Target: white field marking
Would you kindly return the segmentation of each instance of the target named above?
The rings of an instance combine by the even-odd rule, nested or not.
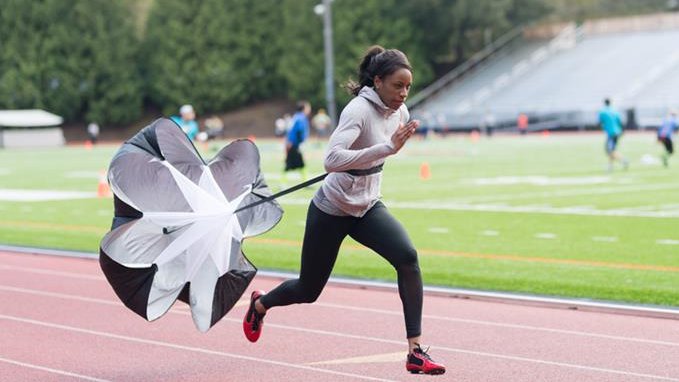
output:
[[[643,165],[659,165],[661,162],[661,160],[657,158],[657,157],[650,154],[645,154],[641,157],[639,162]]]
[[[538,233],[534,235],[535,238],[542,239],[556,239],[557,237],[557,235],[553,233]]]
[[[638,191],[656,191],[670,189],[675,189],[679,188],[679,183],[666,183],[664,184],[655,184],[645,185],[641,184],[614,186],[610,187],[599,187],[584,189],[578,189],[551,191],[531,192],[515,194],[501,194],[473,197],[453,200],[454,202],[463,203],[507,201],[523,199],[550,198],[571,196],[594,195],[605,195],[619,193],[628,193]]]
[[[481,231],[481,234],[485,236],[498,236],[501,234],[497,231],[493,230],[483,230],[485,231]]]
[[[254,357],[197,347],[183,345],[175,343],[122,335],[103,331],[93,330],[78,327],[59,324],[51,322],[37,320],[21,317],[0,314],[0,319],[3,319],[21,323],[39,326],[101,337],[136,343],[158,346],[188,352],[197,353],[224,357],[284,367],[326,374],[336,375],[353,378],[357,380],[384,381],[392,382],[392,380],[370,377],[357,374],[348,373],[279,361],[275,361],[267,359]]]
[[[431,227],[429,228],[428,229],[428,233],[429,232],[437,234],[445,234],[449,233],[449,229],[444,227]]]
[[[266,173],[265,172],[264,177],[266,180],[274,179],[278,179],[282,178],[281,174],[277,173]]]
[[[660,240],[656,240],[657,245],[658,244],[665,245],[679,245],[679,240],[671,239],[658,239]]]
[[[41,201],[64,200],[77,199],[98,198],[96,192],[65,191],[49,190],[32,190],[10,189],[0,189],[0,201],[38,202]]]
[[[476,185],[509,185],[526,184],[538,186],[571,185],[587,185],[609,183],[611,182],[611,177],[605,176],[573,177],[557,177],[541,176],[502,176],[491,178],[484,178],[464,179],[460,181],[463,183],[470,183]]]
[[[64,174],[64,177],[69,178],[78,178],[95,179],[99,179],[100,175],[100,171],[72,171]]]
[[[51,373],[80,379],[84,380],[102,382],[109,382],[109,380],[91,377],[80,374],[69,372],[62,370],[56,369],[28,363],[18,361],[9,359],[8,358],[0,357],[0,362],[4,362],[20,366],[39,370]]]
[[[602,242],[616,242],[618,241],[618,237],[610,236],[595,236],[591,238],[593,241]]]
[[[465,211],[490,212],[523,213],[534,213],[558,215],[602,216],[642,217],[657,218],[674,218],[679,217],[679,210],[657,211],[631,211],[627,209],[610,209],[602,210],[591,208],[589,206],[561,207],[523,206],[512,206],[500,204],[473,204],[449,202],[445,201],[410,202],[384,201],[388,206],[395,209]],[[290,198],[283,197],[280,201],[282,205],[308,205],[308,199]]]
[[[679,347],[679,342],[671,342],[632,337],[627,337],[570,330],[558,329],[528,325],[504,323],[490,321],[456,318],[443,316],[423,314],[424,319],[495,327],[552,333],[610,340],[676,347]],[[9,292],[22,293],[41,296],[86,302],[106,305],[123,306],[122,302],[60,293],[43,291],[31,289],[0,285],[0,289]],[[313,305],[334,309],[349,311],[355,311],[393,316],[402,316],[403,312],[380,309],[352,306],[332,303],[317,302]],[[282,329],[315,333],[319,332],[315,330],[276,324],[267,322],[267,326],[277,327]],[[182,315],[191,315],[188,310],[182,309],[183,304],[172,308],[169,312]],[[225,317],[221,320],[242,324],[242,320],[229,317]],[[241,299],[236,306],[245,306],[249,304],[249,299]],[[402,344],[401,340],[392,342]],[[361,336],[354,336],[361,339]]]

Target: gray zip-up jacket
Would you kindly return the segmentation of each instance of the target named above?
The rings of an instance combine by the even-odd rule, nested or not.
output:
[[[379,200],[382,172],[369,175],[355,176],[343,171],[352,170],[368,169],[384,163],[386,157],[396,153],[391,140],[392,135],[401,123],[408,123],[409,113],[406,106],[402,105],[398,110],[392,110],[385,105],[372,87],[363,87],[355,98],[342,111],[337,127],[329,139],[324,165],[329,174],[315,195],[313,201],[316,206],[324,212],[332,215],[361,217]]]

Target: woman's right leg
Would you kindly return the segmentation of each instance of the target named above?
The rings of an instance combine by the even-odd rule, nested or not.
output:
[[[304,239],[302,247],[300,275],[298,279],[289,280],[284,282],[270,292],[264,295],[257,301],[266,309],[277,306],[283,306],[298,303],[310,303],[315,301],[321,293],[328,280],[337,257],[341,243],[357,220],[352,217],[344,217],[329,215],[320,210],[311,202],[308,211]]]

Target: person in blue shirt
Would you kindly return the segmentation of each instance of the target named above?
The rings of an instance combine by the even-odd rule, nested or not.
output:
[[[604,101],[604,107],[599,112],[598,120],[601,127],[606,134],[606,152],[609,158],[608,170],[609,172],[613,171],[614,162],[619,161],[625,170],[628,168],[629,162],[617,152],[617,146],[623,131],[622,126],[622,120],[619,112],[612,107],[610,99],[606,98]]]
[[[286,136],[286,153],[285,166],[283,176],[283,185],[287,180],[287,173],[290,171],[299,171],[303,181],[306,180],[306,173],[305,164],[302,153],[300,149],[301,144],[306,141],[309,135],[309,120],[308,118],[311,113],[311,107],[308,101],[301,101],[297,103],[296,112],[292,118],[291,127]]]
[[[195,120],[196,116],[194,108],[190,104],[182,105],[179,110],[180,114],[179,116],[172,116],[171,118],[184,132],[191,141],[195,140],[196,137],[199,132],[199,128],[198,124]]]
[[[673,145],[672,136],[678,127],[678,123],[676,113],[676,111],[672,110],[667,117],[663,120],[662,124],[658,129],[657,134],[657,138],[660,143],[664,146],[665,152],[661,156],[662,161],[664,166],[668,168],[668,162],[669,158],[673,153]]]

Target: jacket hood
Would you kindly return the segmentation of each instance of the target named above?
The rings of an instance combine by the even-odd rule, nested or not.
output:
[[[381,99],[378,94],[373,88],[368,86],[364,86],[359,92],[358,96],[364,98],[370,102],[384,117],[387,117],[395,112],[397,110],[394,110],[385,105]]]

